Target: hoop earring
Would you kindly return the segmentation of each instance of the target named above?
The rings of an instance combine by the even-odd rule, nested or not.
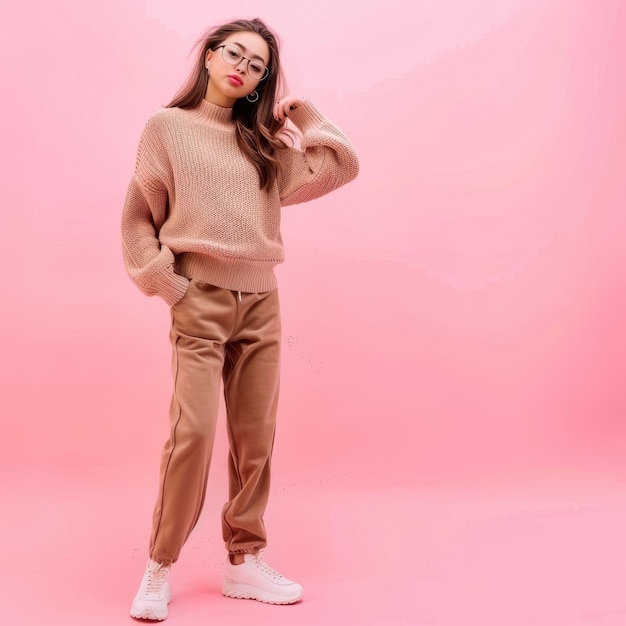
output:
[[[259,99],[259,95],[257,91],[256,90],[247,96],[246,95],[246,99],[251,103],[254,103],[258,101]]]

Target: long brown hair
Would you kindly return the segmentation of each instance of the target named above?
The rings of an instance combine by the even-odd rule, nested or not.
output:
[[[276,36],[259,18],[249,20],[237,20],[209,30],[196,44],[199,51],[195,65],[186,82],[167,106],[191,109],[199,106],[206,94],[209,77],[205,65],[205,58],[208,51],[216,49],[231,34],[242,31],[253,32],[261,36],[267,44],[270,52],[269,66],[269,75],[255,88],[260,98],[252,104],[245,98],[238,99],[234,104],[232,115],[236,125],[236,135],[238,144],[243,153],[254,165],[259,175],[261,188],[267,190],[273,185],[278,173],[278,162],[274,155],[275,151],[286,145],[277,135],[283,130],[282,124],[273,118],[273,105],[283,92],[285,82],[279,59],[279,44]]]

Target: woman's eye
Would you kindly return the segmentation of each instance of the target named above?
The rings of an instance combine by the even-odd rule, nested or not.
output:
[[[236,51],[231,49],[227,49],[227,53],[230,58],[234,60],[240,57],[239,53]]]
[[[255,72],[256,73],[262,73],[263,69],[263,67],[258,64],[251,63],[250,66],[251,71]]]

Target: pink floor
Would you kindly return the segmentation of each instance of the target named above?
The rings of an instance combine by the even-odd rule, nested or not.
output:
[[[415,625],[442,626],[624,626],[626,622],[626,490],[621,479],[604,476],[539,481],[486,487],[433,487],[358,491],[338,477],[333,484],[295,483],[276,478],[267,523],[271,533],[267,561],[305,586],[305,598],[299,605],[280,607],[223,598],[219,593],[223,554],[218,528],[222,475],[210,478],[210,494],[201,520],[172,573],[173,595],[168,624],[180,626],[208,624],[329,625],[344,624],[387,626]],[[13,626],[43,624],[110,626],[135,623],[128,615],[129,604],[144,567],[147,523],[152,503],[154,475],[148,470],[123,479],[120,469],[70,472],[3,473],[3,512],[0,530],[6,544],[0,578],[0,624]]]

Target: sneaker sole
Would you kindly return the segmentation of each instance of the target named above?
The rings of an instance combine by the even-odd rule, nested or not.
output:
[[[282,596],[261,590],[255,587],[246,584],[233,581],[226,579],[223,584],[222,591],[223,595],[230,598],[254,600],[268,604],[283,605],[294,604],[302,599],[304,593],[300,592],[297,596]]]
[[[167,606],[163,609],[159,610],[155,610],[155,607],[146,606],[141,609],[139,609],[133,606],[131,609],[130,616],[136,619],[140,619],[154,621],[164,621],[168,616],[168,610]],[[167,601],[168,605],[171,600],[171,595]]]

